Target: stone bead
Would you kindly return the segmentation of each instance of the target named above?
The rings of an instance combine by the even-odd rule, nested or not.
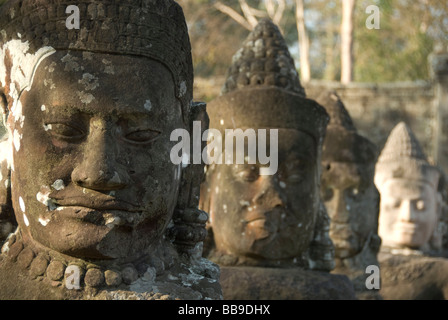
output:
[[[63,263],[55,260],[50,263],[47,269],[47,274],[48,278],[55,281],[60,280],[62,279],[64,275],[65,267]]]
[[[127,284],[130,284],[138,279],[138,271],[132,266],[128,266],[123,269],[121,273],[122,274],[123,282]]]
[[[23,249],[23,243],[21,242],[15,242],[10,248],[9,250],[9,254],[8,255],[11,260],[15,261],[18,256]]]
[[[20,267],[24,269],[30,266],[30,265],[33,260],[35,255],[33,251],[29,248],[25,248],[25,249],[21,251],[17,258],[17,263]]]
[[[97,287],[101,286],[104,282],[105,278],[103,273],[100,269],[94,268],[88,269],[85,275],[84,281],[87,286],[93,287]]]
[[[105,272],[105,281],[108,286],[119,286],[122,282],[122,277],[120,273],[112,270],[108,270],[106,271]]]

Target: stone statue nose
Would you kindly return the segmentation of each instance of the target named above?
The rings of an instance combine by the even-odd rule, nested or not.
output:
[[[129,184],[129,177],[125,169],[116,161],[118,152],[112,137],[108,139],[107,133],[103,132],[95,133],[90,134],[84,152],[82,161],[76,166],[72,173],[72,180],[75,184],[84,188],[100,191],[109,191],[123,189]]]
[[[404,222],[415,222],[417,217],[416,218],[416,214],[413,203],[411,201],[407,200],[403,200],[401,203],[400,210],[400,214],[399,219]]]
[[[277,182],[275,176],[261,176],[259,183],[259,189],[253,199],[253,203],[258,205],[262,205],[266,207],[273,208],[277,206],[283,206],[285,203],[283,199],[281,188]]]
[[[349,220],[349,213],[351,208],[348,206],[345,200],[345,194],[344,190],[342,190],[335,188],[333,192],[334,192],[332,203],[332,206],[333,210],[328,210],[331,211],[331,218],[336,222],[343,223],[347,223]]]

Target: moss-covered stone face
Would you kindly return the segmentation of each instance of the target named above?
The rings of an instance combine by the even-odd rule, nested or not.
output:
[[[12,197],[15,214],[24,235],[38,243],[62,253],[82,258],[122,258],[135,256],[160,238],[172,216],[179,190],[181,169],[170,162],[170,151],[175,142],[170,142],[170,134],[175,128],[184,128],[181,106],[175,95],[172,75],[162,64],[143,58],[84,52],[57,51],[40,63],[35,73],[32,88],[21,95],[22,116],[19,121],[10,121],[13,148]]]

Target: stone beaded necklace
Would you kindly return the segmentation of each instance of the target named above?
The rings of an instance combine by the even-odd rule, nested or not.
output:
[[[67,277],[72,272],[66,272],[67,268],[71,266],[76,266],[80,276],[80,287],[101,288],[116,288],[123,284],[129,285],[141,277],[149,281],[154,280],[157,274],[163,273],[164,269],[164,262],[159,259],[152,257],[147,259],[153,264],[142,262],[135,265],[130,263],[112,268],[108,268],[84,261],[80,259],[76,259],[69,261],[56,252],[50,251],[39,251],[24,243],[19,232],[15,233],[10,235],[2,248],[2,255],[13,263],[16,263],[22,270],[28,270],[29,274],[32,279],[41,279],[45,277],[50,281],[51,285],[56,287],[65,285],[65,281]],[[73,267],[69,270],[75,269]]]

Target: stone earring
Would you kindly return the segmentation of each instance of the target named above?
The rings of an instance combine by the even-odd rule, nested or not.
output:
[[[315,228],[313,239],[309,247],[310,270],[326,271],[330,271],[334,269],[335,265],[334,258],[335,252],[333,243],[329,235],[330,223],[330,219],[323,203],[320,200],[319,205],[318,215],[316,223]]]
[[[177,205],[174,211],[172,225],[167,231],[167,236],[172,240],[180,254],[187,254],[198,258],[202,256],[202,244],[205,239],[207,234],[206,227],[206,223],[208,220],[208,214],[199,209],[200,186],[204,176],[204,164],[195,164],[191,162],[188,166],[182,168],[181,181]],[[204,132],[209,126],[209,120],[206,111],[206,103],[192,103],[190,110],[190,132],[192,132],[192,127],[193,121],[201,121],[201,137]],[[201,151],[206,147],[206,142],[202,142]]]

